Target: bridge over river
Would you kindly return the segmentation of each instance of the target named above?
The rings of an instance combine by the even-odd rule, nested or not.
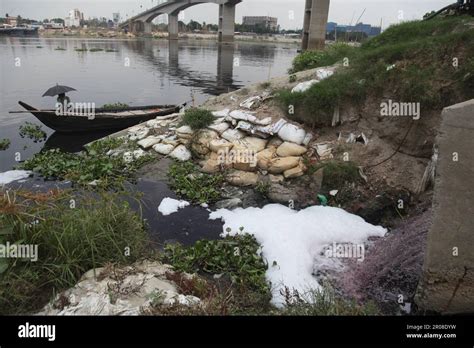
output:
[[[242,2],[242,0],[170,0],[143,12],[129,19],[120,25],[121,29],[126,29],[134,33],[140,33],[151,34],[152,30],[152,21],[158,16],[163,14],[168,15],[168,31],[170,40],[177,40],[179,31],[179,13],[188,8],[197,5],[207,3],[213,3],[219,5],[219,20],[218,41],[223,43],[228,42],[233,42],[234,38],[235,26],[236,5]],[[324,45],[330,0],[306,0],[304,16],[304,29],[302,47],[304,50],[322,48]]]

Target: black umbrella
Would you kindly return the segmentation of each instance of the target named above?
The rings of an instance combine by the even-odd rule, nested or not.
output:
[[[75,91],[77,90],[71,87],[59,85],[57,84],[56,86],[52,87],[46,91],[43,95],[43,97],[48,96],[49,96],[53,97],[57,95],[66,93],[71,91]]]

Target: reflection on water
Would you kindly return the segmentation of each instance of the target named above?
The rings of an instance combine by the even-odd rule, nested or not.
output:
[[[12,158],[18,151],[24,160],[41,149],[43,144],[34,144],[18,137],[18,126],[26,121],[40,123],[29,113],[9,115],[9,110],[21,110],[17,102],[22,100],[38,108],[46,109],[54,106],[55,98],[41,98],[44,91],[57,83],[74,87],[78,91],[69,94],[72,102],[94,102],[98,108],[107,103],[123,102],[133,106],[157,104],[179,104],[194,98],[197,103],[202,103],[210,96],[234,90],[249,84],[285,74],[296,54],[296,46],[243,43],[232,45],[220,45],[212,41],[174,41],[145,39],[135,40],[54,38],[0,37],[1,82],[0,117],[0,138],[9,138],[12,143],[8,151],[0,152],[0,170],[9,170],[14,163]],[[77,151],[85,142],[96,139],[96,135],[81,136],[52,134],[52,131],[43,126],[50,136],[47,142],[47,148],[56,146],[69,151]],[[104,50],[96,52],[77,52],[81,48],[90,49],[95,48]]]

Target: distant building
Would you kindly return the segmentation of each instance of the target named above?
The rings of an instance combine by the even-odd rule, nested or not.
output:
[[[334,22],[328,22],[326,28],[327,34],[333,33],[337,30],[339,32],[356,32],[360,33],[361,32],[367,34],[368,37],[378,36],[381,32],[381,28],[379,27],[373,27],[369,24],[359,23],[353,26],[344,25],[340,25]]]
[[[9,26],[15,27],[19,24],[17,20],[17,17],[8,16],[7,14],[6,20],[6,24],[11,25]]]
[[[65,27],[80,27],[81,25],[81,21],[85,20],[84,19],[84,16],[82,12],[81,12],[77,9],[75,9],[70,11],[67,17],[65,19]]]
[[[244,16],[243,19],[243,25],[248,26],[261,26],[273,31],[279,30],[278,29],[278,19],[273,17],[265,16]]]

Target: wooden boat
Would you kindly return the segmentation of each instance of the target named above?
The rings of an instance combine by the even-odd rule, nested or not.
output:
[[[39,110],[19,100],[20,105],[32,114],[46,126],[58,132],[65,133],[69,133],[98,131],[121,130],[156,118],[160,116],[165,116],[179,112],[185,105],[157,105],[138,107],[130,107],[118,109],[95,109],[94,116],[90,117],[82,114],[73,114],[57,115],[55,110]]]

